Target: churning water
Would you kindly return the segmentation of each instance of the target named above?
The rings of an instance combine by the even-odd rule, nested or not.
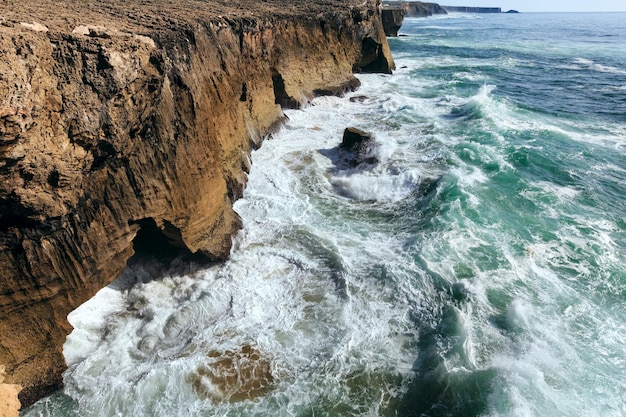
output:
[[[408,19],[401,30],[406,36],[389,40],[399,68],[393,76],[361,75],[362,89],[343,98],[322,97],[304,111],[287,111],[289,123],[253,154],[253,166],[245,196],[235,207],[245,223],[228,262],[185,275],[138,265],[69,316],[76,330],[66,339],[66,389],[23,412],[23,416],[520,416],[626,416],[626,24],[626,14],[529,14],[525,15],[457,15],[428,19]],[[378,162],[351,166],[338,146],[346,126],[354,126],[373,133],[376,143],[371,149]]]

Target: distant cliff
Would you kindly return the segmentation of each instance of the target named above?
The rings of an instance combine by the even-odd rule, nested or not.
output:
[[[390,72],[394,65],[382,27],[377,0],[335,0],[294,2],[290,0],[213,0],[207,3],[190,0],[108,0],[104,1],[30,0],[0,4],[0,311],[0,365],[6,365],[8,383],[24,386],[20,398],[25,405],[60,386],[65,365],[61,347],[71,329],[66,315],[120,275],[136,250],[159,252],[158,243],[210,260],[221,260],[229,256],[232,235],[241,223],[231,204],[242,195],[250,165],[250,152],[283,119],[281,107],[296,108],[316,95],[338,93],[358,86],[352,71]]]
[[[500,13],[502,12],[501,8],[497,7],[476,7],[454,6],[442,6],[447,12],[454,13]]]
[[[383,1],[383,8],[402,8],[405,12],[405,17],[426,17],[439,14],[448,14],[438,3],[432,3],[416,1]]]

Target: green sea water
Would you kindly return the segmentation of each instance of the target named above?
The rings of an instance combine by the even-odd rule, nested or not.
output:
[[[389,40],[398,68],[394,75],[360,75],[362,89],[345,97],[318,97],[303,111],[286,111],[290,122],[254,153],[248,188],[236,208],[245,223],[228,262],[187,275],[171,270],[158,272],[137,266],[69,317],[76,329],[66,343],[66,389],[22,412],[24,416],[626,416],[626,66],[626,14],[586,14],[452,15],[436,18],[405,20],[400,37]],[[189,379],[211,364],[213,352],[236,352],[249,345],[270,364],[272,380],[263,394],[240,402],[226,394],[221,400],[197,394]],[[347,125],[371,132],[376,140],[369,153],[379,161],[352,166],[338,146]]]

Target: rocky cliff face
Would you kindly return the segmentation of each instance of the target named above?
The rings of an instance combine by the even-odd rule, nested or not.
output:
[[[380,21],[378,1],[342,0],[294,2],[286,0],[179,0],[173,3],[157,0],[107,0],[92,2],[40,0],[0,6],[0,313],[0,364],[7,367],[7,382],[24,386],[20,399],[26,404],[60,386],[65,365],[61,349],[70,327],[67,314],[121,274],[135,250],[134,241],[164,242],[211,261],[228,257],[232,235],[241,225],[231,203],[241,196],[246,181],[250,153],[282,118],[281,107],[298,107],[315,95],[337,93],[358,85],[352,71],[391,72],[393,64]],[[149,244],[140,250],[160,250]]]
[[[404,10],[406,17],[427,17],[439,14],[447,14],[443,7],[436,3],[416,1],[403,1],[392,0],[388,1],[384,1],[382,6],[390,8],[400,8]]]
[[[433,3],[428,2],[424,3],[423,3],[427,9],[431,14],[432,15],[438,15],[443,14],[443,15],[447,14],[447,11],[441,6],[437,3]]]
[[[398,37],[398,31],[402,25],[404,18],[405,10],[399,7],[383,7],[381,14],[382,22],[384,30],[386,36],[391,37]]]

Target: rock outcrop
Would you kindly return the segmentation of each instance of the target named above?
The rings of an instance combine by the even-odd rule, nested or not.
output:
[[[359,85],[352,71],[390,72],[394,66],[379,17],[380,3],[376,0],[289,1],[199,0],[104,0],[90,3],[67,0],[40,0],[0,5],[0,332],[0,364],[7,366],[7,380],[25,387],[19,397],[25,405],[61,386],[65,365],[61,348],[70,329],[67,314],[121,274],[134,251],[133,243],[138,235],[153,237],[210,260],[221,260],[229,255],[232,234],[241,226],[231,204],[242,195],[249,166],[250,151],[281,122],[281,107],[298,107],[315,95],[339,93]]]
[[[378,163],[379,161],[375,151],[378,146],[375,141],[372,135],[364,131],[354,127],[349,127],[344,130],[341,144],[340,144],[339,148],[347,153],[346,161],[352,166],[355,167],[364,164],[372,165]]]
[[[385,34],[389,37],[398,37],[398,32],[403,23],[405,12],[403,8],[397,7],[383,7],[381,12],[382,22]]]

